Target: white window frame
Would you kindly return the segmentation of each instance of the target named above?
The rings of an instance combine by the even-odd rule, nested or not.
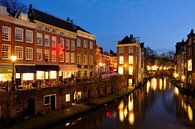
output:
[[[3,41],[11,41],[11,27],[6,26],[2,26],[2,38]],[[8,36],[6,36],[7,38],[8,39],[4,39],[3,36],[4,38],[3,33]],[[5,32],[3,32],[3,28],[7,29],[7,31]]]
[[[84,39],[83,42],[83,48],[87,48],[87,40]]]
[[[50,60],[50,50],[49,49],[46,49],[44,50],[44,59],[47,59],[49,63],[49,60]],[[48,55],[46,56],[46,55]],[[47,58],[46,57],[47,57]]]
[[[33,60],[33,48],[31,47],[25,47],[25,60]],[[32,56],[32,58],[27,58],[27,49],[30,50],[32,50],[32,53],[30,53]]]
[[[71,51],[75,51],[75,41],[71,40]]]
[[[25,41],[26,43],[33,43],[33,31],[32,30],[25,30]],[[29,36],[28,38],[27,36]],[[28,40],[29,38],[30,40]],[[28,33],[29,32],[29,33]],[[28,35],[29,34],[29,35]]]
[[[81,47],[81,39],[79,37],[77,40],[77,47]]]
[[[119,64],[124,64],[124,56],[119,56]]]
[[[7,44],[3,44],[2,43],[1,52],[2,59],[9,59],[11,55],[11,45]],[[7,50],[8,57],[4,58],[6,57],[3,57],[3,52],[7,52],[5,51],[3,51],[3,46],[7,46],[8,48],[8,52]]]
[[[56,36],[52,36],[51,44],[52,48],[56,48],[57,42]]]
[[[75,53],[73,52],[71,52],[71,63],[75,63]]]
[[[93,47],[93,42],[91,40],[89,44],[90,44],[90,48],[92,51]]]
[[[38,61],[42,61],[43,50],[39,48],[37,48],[36,53],[36,60]],[[40,60],[39,57],[37,56],[40,56]],[[39,54],[40,54],[41,55],[39,55]]]
[[[44,44],[47,48],[48,47],[50,46],[50,35],[46,34],[45,33],[44,41],[45,39]],[[46,45],[46,41],[48,40],[48,43]]]
[[[15,52],[16,56],[17,56],[17,60],[23,60],[23,48],[22,46],[15,46]],[[17,49],[18,48],[20,48],[22,51],[17,52],[16,48]],[[16,53],[18,53],[21,52],[21,57],[19,57]]]
[[[40,46],[43,44],[43,34],[39,32],[37,32],[36,39],[37,39],[37,43],[36,44]],[[38,41],[39,37],[40,39],[40,44]]]
[[[65,102],[70,102],[71,100],[71,94],[65,94]],[[68,97],[68,101],[67,99]]]
[[[23,42],[24,37],[23,33],[25,31],[21,28],[15,27],[14,40],[16,41]],[[22,32],[21,37],[21,41],[20,39],[16,39],[16,33],[17,35],[16,31],[17,29],[21,31]]]

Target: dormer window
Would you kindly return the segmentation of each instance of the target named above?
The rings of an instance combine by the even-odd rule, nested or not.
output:
[[[0,14],[7,15],[8,15],[7,10],[7,8],[3,6],[0,6]]]
[[[27,21],[28,19],[28,18],[27,14],[21,13],[20,14],[20,19]]]

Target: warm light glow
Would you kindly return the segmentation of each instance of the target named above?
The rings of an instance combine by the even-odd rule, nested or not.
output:
[[[133,56],[129,56],[129,64],[133,64]]]
[[[122,123],[124,121],[124,117],[123,110],[119,110],[119,119]]]
[[[179,74],[175,72],[174,73],[174,77],[177,78],[178,78]]]
[[[4,82],[7,81],[11,81],[11,78],[12,74],[10,73],[6,73],[4,74],[0,74],[0,81]]]
[[[36,76],[37,79],[43,80],[44,78],[44,71],[37,71]]]
[[[166,89],[167,83],[166,82],[166,78],[164,78],[164,84],[163,87],[165,91]],[[171,84],[171,83],[170,82],[170,84]]]
[[[147,93],[149,93],[150,87],[150,81],[147,81],[147,85],[146,83],[147,89]]]
[[[34,74],[32,73],[23,73],[23,77],[22,75],[23,80],[27,80],[25,81],[30,80],[34,80]]]
[[[121,74],[122,75],[124,71],[123,68],[124,67],[118,67],[118,74]]]
[[[50,79],[56,79],[57,77],[57,72],[55,71],[50,71]]]
[[[125,69],[127,66],[125,63],[124,65]]]
[[[153,90],[156,90],[157,84],[157,79],[155,78],[154,77],[151,81],[151,86]]]
[[[123,56],[119,56],[119,64],[124,64],[124,57]]]
[[[177,95],[179,94],[179,89],[176,87],[174,87],[174,94]]]
[[[128,111],[133,111],[133,99],[129,98],[131,97],[129,95],[128,102]]]
[[[14,62],[16,61],[17,57],[14,55],[11,56],[11,61]]]
[[[125,102],[121,101],[118,107],[119,110],[123,110],[124,108],[124,103]]]
[[[133,67],[131,66],[129,66],[129,75],[133,75]]]
[[[192,59],[189,59],[187,63],[187,65],[188,67],[187,66],[188,71],[192,71]]]
[[[183,82],[184,80],[185,82],[185,76],[183,74],[181,78]]]
[[[135,120],[134,112],[130,112],[129,115],[128,120],[131,125],[133,125]]]
[[[159,89],[162,90],[163,80],[161,78],[159,81]]]
[[[124,116],[126,119],[127,113],[128,115],[127,107],[125,107],[124,112]]]
[[[103,65],[103,63],[99,63],[99,66],[102,67]]]
[[[188,117],[190,121],[193,121],[193,111],[190,105],[189,104],[187,109],[188,113]]]
[[[133,82],[132,79],[128,79],[128,82],[129,86],[132,86]]]

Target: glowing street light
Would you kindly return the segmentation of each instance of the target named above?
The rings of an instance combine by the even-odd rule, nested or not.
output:
[[[13,68],[15,67],[14,64],[17,58],[15,55],[13,55],[11,56],[12,66],[12,85],[11,89],[14,90],[15,90],[15,85],[14,72],[15,69]]]

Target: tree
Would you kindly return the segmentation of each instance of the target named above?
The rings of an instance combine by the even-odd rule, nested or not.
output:
[[[7,7],[7,10],[10,15],[15,17],[18,11],[20,11],[26,13],[28,9],[26,5],[22,4],[19,0],[0,0],[0,4],[3,6]]]

